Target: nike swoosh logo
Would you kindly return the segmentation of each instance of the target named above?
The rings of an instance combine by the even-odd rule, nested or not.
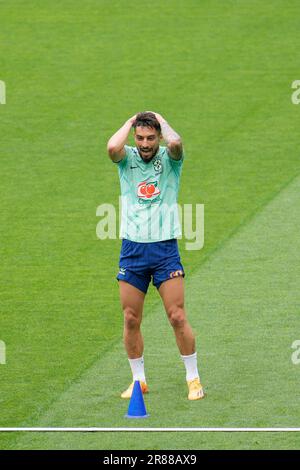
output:
[[[135,167],[130,166],[131,169],[139,168],[137,166]]]

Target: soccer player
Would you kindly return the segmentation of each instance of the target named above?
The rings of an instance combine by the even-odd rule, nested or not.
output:
[[[161,297],[169,320],[173,328],[180,353],[185,366],[189,400],[198,400],[205,396],[200,380],[197,364],[197,354],[195,348],[195,338],[187,318],[184,306],[184,271],[178,250],[177,237],[181,235],[177,205],[178,190],[184,154],[181,138],[160,114],[148,111],[139,113],[129,119],[125,123],[110,139],[107,145],[108,153],[112,161],[118,165],[122,200],[122,217],[120,235],[122,242],[118,276],[121,303],[124,315],[124,341],[133,377],[133,383],[121,394],[121,398],[130,398],[135,380],[140,381],[142,392],[147,394],[148,388],[145,375],[143,352],[143,339],[140,331],[144,301],[151,278]],[[135,147],[125,145],[132,127],[134,132]],[[162,138],[167,146],[159,146]]]

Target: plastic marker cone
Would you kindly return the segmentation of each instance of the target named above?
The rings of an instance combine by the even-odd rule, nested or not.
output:
[[[146,411],[143,395],[139,381],[135,381],[131,398],[129,404],[128,411],[125,417],[130,418],[145,418],[149,416]]]

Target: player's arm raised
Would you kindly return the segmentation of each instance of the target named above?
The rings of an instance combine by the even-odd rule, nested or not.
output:
[[[169,155],[172,159],[177,160],[181,160],[183,152],[183,148],[181,138],[171,127],[165,119],[158,113],[154,113],[157,119],[160,124],[163,138],[167,145]]]
[[[131,129],[137,115],[134,116],[127,120],[123,126],[110,138],[107,144],[107,148],[108,154],[112,161],[117,162],[121,161],[125,155],[125,149],[124,147],[126,143]]]

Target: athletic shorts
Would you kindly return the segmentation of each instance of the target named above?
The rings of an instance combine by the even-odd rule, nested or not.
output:
[[[146,293],[151,279],[154,286],[159,289],[161,283],[169,279],[180,276],[184,277],[184,269],[181,263],[180,257],[178,249],[177,239],[172,239],[164,241],[144,243],[131,241],[123,238],[122,243],[119,265],[119,272],[116,279],[125,281]]]

